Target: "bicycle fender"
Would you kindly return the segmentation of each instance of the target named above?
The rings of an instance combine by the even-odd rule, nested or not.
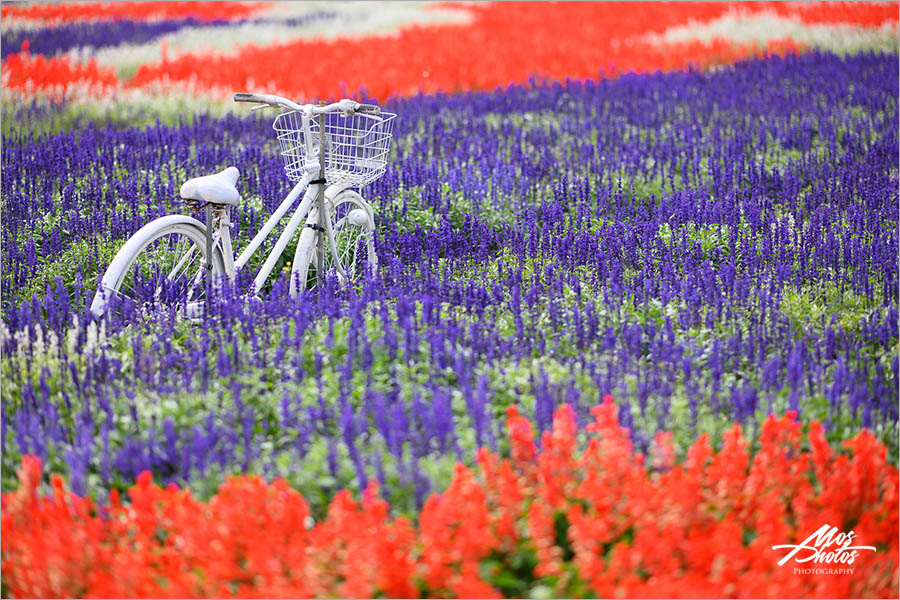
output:
[[[325,193],[325,197],[328,202],[333,204],[339,194],[350,187],[349,184],[339,184],[333,184],[326,189]]]
[[[105,289],[111,289],[109,280],[117,275],[127,262],[130,256],[148,242],[159,229],[177,224],[193,225],[201,231],[205,231],[205,225],[198,220],[186,215],[167,215],[153,220],[142,227],[130,237],[120,249],[108,267],[101,281],[101,286]]]

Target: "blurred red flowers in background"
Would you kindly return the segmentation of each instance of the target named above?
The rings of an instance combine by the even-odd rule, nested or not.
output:
[[[206,20],[241,18],[251,16],[267,8],[271,4],[263,2],[245,2],[205,1],[201,2],[181,1],[168,2],[142,1],[140,2],[89,2],[43,3],[16,5],[4,5],[0,11],[3,18],[19,18],[52,23],[90,19],[119,19],[142,20],[152,19],[191,18]]]
[[[376,98],[425,92],[489,89],[525,81],[534,76],[555,80],[593,78],[620,73],[676,69],[726,64],[766,52],[779,54],[800,49],[792,39],[769,40],[765,48],[756,44],[739,44],[720,38],[666,44],[654,37],[673,27],[702,24],[727,15],[773,14],[811,24],[845,24],[875,27],[897,21],[897,5],[861,3],[822,3],[808,4],[765,2],[739,3],[613,3],[591,2],[532,3],[502,2],[485,4],[445,3],[438,5],[468,12],[472,22],[408,26],[394,33],[343,39],[302,39],[258,47],[251,41],[229,53],[191,52],[168,58],[164,51],[160,62],[142,65],[124,85],[131,88],[153,87],[171,92],[180,85],[192,92],[207,90],[264,90],[310,100],[352,95],[362,88]],[[3,15],[51,19],[75,19],[87,16],[145,18],[171,16],[206,18],[239,18],[264,10],[265,3],[137,3],[40,5],[3,8]],[[72,64],[65,56],[41,61],[29,56],[11,55],[4,67],[4,86],[17,89],[54,90],[77,82],[93,84],[118,81],[112,71]]]
[[[312,525],[306,501],[281,479],[268,484],[259,477],[245,475],[229,478],[208,503],[198,501],[186,490],[157,487],[144,472],[123,503],[115,490],[107,507],[67,492],[61,479],[53,477],[52,494],[42,495],[40,460],[24,459],[17,491],[3,496],[2,549],[5,593],[15,596],[172,596],[493,597],[518,594],[507,587],[509,571],[556,596],[684,597],[829,597],[896,596],[898,588],[898,471],[886,461],[886,448],[866,431],[843,443],[844,452],[833,453],[818,423],[811,423],[805,438],[793,414],[765,421],[754,453],[736,424],[717,452],[703,434],[678,463],[668,435],[659,434],[649,461],[634,452],[628,430],[620,426],[611,397],[593,411],[586,450],[577,451],[574,410],[561,405],[537,449],[531,424],[511,406],[507,419],[511,456],[508,460],[482,449],[476,470],[459,465],[447,490],[428,499],[416,522],[392,516],[373,482],[357,503],[346,490],[336,495],[324,519]],[[796,574],[772,545],[799,543],[824,523],[855,532],[857,543],[877,547],[855,560],[853,576]]]
[[[3,87],[32,93],[37,91],[52,94],[58,97],[63,96],[69,87],[74,84],[91,87],[102,86],[116,86],[119,81],[113,69],[99,67],[95,58],[83,63],[72,61],[65,57],[48,57],[41,55],[31,55],[28,48],[29,45],[27,39],[23,44],[21,52],[10,55],[3,65]]]
[[[664,46],[640,37],[694,20],[705,21],[727,14],[731,6],[719,3],[632,4],[563,2],[530,4],[525,7],[518,3],[464,4],[456,6],[471,13],[472,23],[407,27],[394,35],[374,35],[363,38],[336,40],[301,40],[262,47],[248,45],[233,55],[186,54],[161,63],[140,67],[129,85],[142,87],[155,81],[190,82],[201,87],[222,87],[238,90],[262,85],[302,98],[334,98],[363,89],[380,100],[394,94],[406,95],[424,92],[490,89],[538,76],[555,80],[593,78],[616,72],[640,72],[727,63],[752,55],[758,48],[738,47],[721,40]]]

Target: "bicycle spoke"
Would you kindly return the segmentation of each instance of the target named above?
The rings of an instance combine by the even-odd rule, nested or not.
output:
[[[175,230],[165,233],[154,239],[138,252],[121,281],[117,294],[122,301],[130,301],[135,304],[152,303],[185,300],[189,303],[195,303],[205,295],[204,277],[206,260],[202,249],[195,240],[182,231]]]
[[[355,228],[356,230],[347,239],[341,258],[342,265],[345,265],[346,270],[350,270],[352,264],[349,259],[354,258],[356,254],[358,241],[360,237],[361,232],[359,228]]]
[[[185,272],[189,272],[194,263],[195,252],[196,248],[192,246],[184,255],[169,274],[169,278],[171,279],[177,276],[177,274],[183,270]]]
[[[333,219],[332,230],[334,241],[334,254],[330,250],[325,257],[326,273],[335,273],[342,285],[357,278],[361,272],[360,259],[364,256],[368,259],[368,253],[365,249],[365,241],[370,232],[366,226],[357,224],[352,217],[354,211],[360,211],[364,210],[357,201],[345,200],[336,205],[332,210]],[[364,250],[360,249],[362,240]]]

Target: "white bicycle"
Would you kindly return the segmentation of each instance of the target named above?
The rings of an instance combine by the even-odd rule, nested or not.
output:
[[[274,123],[287,177],[296,184],[237,259],[233,257],[229,211],[239,203],[238,169],[232,166],[216,174],[190,179],[181,186],[180,194],[195,211],[204,210],[207,224],[187,215],[177,214],[157,218],[134,233],[119,250],[105,272],[90,308],[93,315],[102,316],[114,302],[131,302],[138,306],[151,302],[183,302],[190,316],[201,315],[208,285],[217,276],[233,280],[236,269],[244,266],[303,193],[302,199],[254,279],[253,293],[258,295],[304,219],[291,266],[290,293],[294,295],[328,276],[335,276],[340,284],[350,283],[377,268],[374,240],[375,225],[372,207],[355,189],[379,179],[386,169],[395,114],[381,111],[379,107],[345,99],[329,105],[300,105],[278,95],[237,93],[233,101],[257,103],[253,110],[270,107],[286,110],[277,116]]]

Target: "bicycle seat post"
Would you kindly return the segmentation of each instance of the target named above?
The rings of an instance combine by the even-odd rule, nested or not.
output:
[[[206,259],[204,267],[208,275],[212,269],[212,240],[213,236],[212,232],[213,222],[213,208],[211,204],[207,204],[205,208],[206,218]]]

